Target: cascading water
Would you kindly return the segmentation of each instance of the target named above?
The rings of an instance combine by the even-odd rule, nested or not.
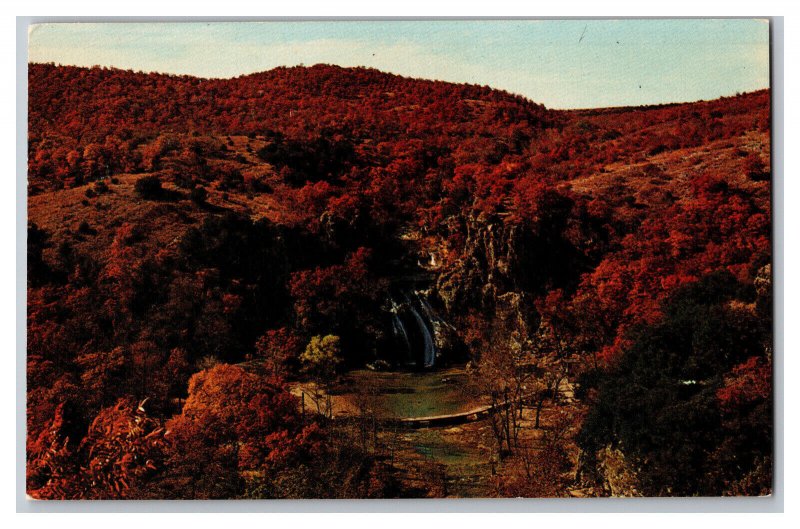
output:
[[[412,362],[411,348],[409,339],[406,331],[404,325],[398,316],[395,314],[393,317],[393,323],[395,335],[401,337],[405,347],[407,361]]]
[[[401,290],[398,295],[402,296],[402,303],[389,298],[391,318],[392,332],[396,346],[397,357],[393,360],[395,364],[415,365],[425,368],[431,368],[436,364],[440,346],[439,335],[443,327],[449,326],[439,317],[420,293],[413,290]]]
[[[424,320],[414,306],[410,304],[410,309],[416,320],[420,331],[424,339],[424,367],[432,367],[435,362],[435,357],[436,353],[434,341],[430,331]]]
[[[402,341],[405,347],[406,361],[409,365],[414,362],[409,338],[404,325],[398,314],[400,307],[394,300],[391,300],[393,319],[393,331],[395,336],[402,338]]]
[[[426,316],[432,325],[440,324],[450,328],[452,328],[452,326],[438,315],[435,310],[431,307],[425,296],[426,295],[425,291],[415,291],[414,293],[419,301],[422,308]]]

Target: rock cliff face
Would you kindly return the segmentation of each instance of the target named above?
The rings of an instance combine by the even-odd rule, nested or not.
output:
[[[485,316],[488,322],[495,316],[501,317],[506,328],[530,336],[537,325],[538,320],[533,304],[534,298],[554,289],[570,290],[576,286],[582,272],[591,268],[593,251],[592,241],[598,238],[593,233],[594,228],[583,221],[570,221],[572,201],[560,196],[554,205],[533,221],[514,221],[502,214],[466,216],[454,230],[463,235],[463,246],[454,250],[460,258],[441,267],[437,272],[435,290],[449,316],[463,316],[473,311]]]
[[[523,243],[519,226],[505,224],[500,217],[482,217],[470,218],[466,221],[466,239],[462,258],[453,265],[440,273],[436,282],[436,290],[448,312],[457,312],[469,307],[488,309],[494,307],[499,296],[519,290],[518,277],[519,258],[518,252]]]
[[[522,226],[505,222],[501,216],[479,216],[466,219],[463,228],[466,234],[460,259],[441,267],[426,295],[430,299],[439,299],[443,318],[457,326],[460,318],[470,313],[480,314],[488,325],[500,324],[507,332],[522,336],[532,336],[538,321],[532,301],[531,289],[526,280],[534,258],[532,250],[535,246]],[[453,350],[453,343],[471,329],[456,329],[452,326],[442,326],[441,338],[447,345],[442,351]],[[473,356],[478,351],[469,351]]]
[[[599,496],[624,497],[638,497],[642,495],[636,471],[620,449],[606,446],[594,454],[580,453],[577,471],[575,477],[575,483],[581,486],[586,487],[594,491],[593,495]]]
[[[466,218],[456,229],[466,234],[463,245],[458,251],[459,260],[448,262],[440,257],[446,245],[442,239],[425,237],[412,229],[403,233],[403,241],[410,246],[412,255],[429,256],[429,260],[415,259],[420,273],[396,285],[394,299],[390,300],[392,328],[396,348],[408,361],[422,367],[423,350],[427,348],[428,333],[434,349],[433,364],[438,365],[466,359],[468,355],[463,341],[464,329],[458,329],[458,319],[471,312],[483,315],[488,322],[497,317],[502,319],[509,329],[527,331],[532,317],[532,304],[519,279],[525,277],[525,268],[519,252],[526,250],[526,241],[520,226],[504,222],[502,216],[482,216]],[[424,362],[429,368],[431,363],[429,358]]]
[[[431,286],[426,288],[426,298],[431,305],[440,309],[443,319],[457,326],[459,319],[471,314],[480,316],[487,325],[501,324],[509,332],[516,332],[523,336],[532,336],[539,324],[533,302],[536,297],[556,288],[568,290],[576,285],[580,274],[588,268],[590,253],[581,241],[593,240],[585,232],[590,229],[581,221],[570,222],[573,204],[570,198],[559,197],[535,219],[523,221],[502,213],[453,216],[447,222],[449,234],[422,234],[413,229],[403,236],[419,256],[431,256],[425,263],[417,259],[417,264],[431,279]],[[440,336],[447,336],[447,329],[442,325]],[[464,329],[474,333],[475,329]]]
[[[436,361],[439,362],[453,360],[463,356],[463,343],[459,336],[455,327],[433,307],[432,303],[436,302],[433,289],[415,292],[421,308],[421,312],[425,321],[429,324],[432,333],[436,354]]]

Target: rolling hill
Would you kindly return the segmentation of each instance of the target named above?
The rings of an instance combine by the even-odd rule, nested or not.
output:
[[[429,331],[438,365],[475,365],[477,386],[493,398],[535,372],[539,380],[567,380],[576,398],[558,400],[558,386],[542,385],[536,393],[572,418],[561,445],[547,445],[561,465],[533,489],[518,479],[508,494],[560,495],[579,486],[609,494],[609,450],[621,450],[637,478],[636,489],[649,495],[766,493],[771,485],[771,310],[770,91],[761,91],[714,100],[647,107],[554,111],[516,95],[485,87],[406,78],[369,69],[322,65],[278,69],[231,79],[205,79],[98,68],[29,64],[28,390],[28,492],[37,497],[187,497],[265,497],[327,497],[344,481],[341,496],[370,497],[429,494],[398,483],[378,448],[355,448],[330,421],[300,416],[285,384],[313,376],[307,365],[313,337],[337,336],[338,372],[367,365],[399,368],[402,348],[418,349]],[[522,468],[521,455],[500,432],[499,447],[509,469]],[[118,436],[146,408],[148,429],[139,437]],[[415,314],[425,321],[401,343],[398,323],[413,328]],[[261,378],[238,366],[253,361],[268,368]],[[162,440],[165,427],[178,433]]]

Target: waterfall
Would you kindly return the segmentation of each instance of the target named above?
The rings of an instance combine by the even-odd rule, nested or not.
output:
[[[424,338],[424,367],[433,367],[435,360],[435,347],[433,338],[424,320],[414,306],[410,304],[409,307],[416,320],[420,330]]]
[[[413,360],[410,343],[405,327],[402,321],[396,312],[393,313],[393,327],[395,336],[401,336],[405,346],[406,358],[409,363],[413,362]]]
[[[401,305],[397,303],[394,299],[390,299],[392,318],[393,333],[395,337],[400,337],[405,347],[406,359],[406,364],[412,364],[415,362],[410,340],[404,324],[399,314],[401,309]]]
[[[441,325],[445,325],[418,292],[410,291],[405,291],[401,293],[404,301],[398,303],[393,299],[389,298],[393,333],[396,343],[401,342],[406,354],[406,364],[416,364],[426,368],[433,367],[436,361],[438,346],[437,336]],[[417,329],[408,319],[413,316]],[[404,321],[412,327],[406,328]],[[420,355],[419,347],[423,349]]]
[[[432,325],[435,324],[441,324],[449,328],[453,328],[449,323],[442,319],[430,305],[425,296],[425,291],[415,291],[415,295],[419,301],[426,316]]]

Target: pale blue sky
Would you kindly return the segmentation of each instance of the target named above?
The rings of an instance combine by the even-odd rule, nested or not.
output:
[[[286,65],[328,63],[346,66],[367,66],[407,76],[482,84],[520,94],[551,108],[578,108],[645,104],[706,99],[769,87],[769,29],[766,20],[684,20],[588,20],[490,21],[280,22],[45,24],[32,27],[29,38],[29,61],[91,66],[102,65],[137,70],[188,74],[206,77],[231,77]]]

